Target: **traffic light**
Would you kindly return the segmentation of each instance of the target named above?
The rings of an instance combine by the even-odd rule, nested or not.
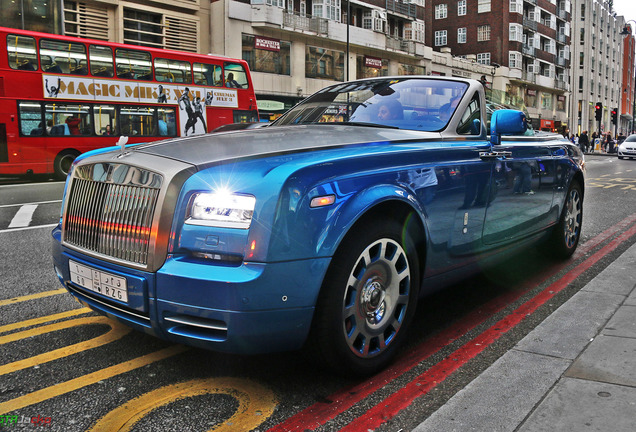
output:
[[[601,121],[602,118],[603,106],[601,102],[597,102],[595,106],[595,117],[597,121]]]
[[[618,109],[617,108],[613,108],[611,112],[611,120],[612,124],[617,124],[617,113]]]

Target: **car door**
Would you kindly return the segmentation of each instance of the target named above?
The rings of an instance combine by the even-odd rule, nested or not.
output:
[[[486,212],[483,236],[485,244],[490,245],[511,241],[537,232],[547,227],[551,222],[550,214],[553,203],[556,174],[556,164],[550,147],[530,137],[525,137],[513,142],[505,141],[497,147],[497,151],[511,155],[502,160],[493,160],[493,171],[491,187],[492,196]]]

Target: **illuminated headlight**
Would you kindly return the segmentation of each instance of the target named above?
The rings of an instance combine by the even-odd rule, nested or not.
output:
[[[230,228],[249,229],[253,215],[255,204],[255,197],[247,195],[231,194],[227,193],[201,193],[194,196],[190,210],[190,215],[186,222],[188,224]]]

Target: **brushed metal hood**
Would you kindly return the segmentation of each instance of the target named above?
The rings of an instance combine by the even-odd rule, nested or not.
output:
[[[246,158],[263,157],[273,155],[379,142],[398,142],[439,140],[441,135],[437,133],[395,129],[323,124],[325,125],[304,125],[273,127],[194,136],[160,141],[130,148],[135,153],[143,153],[161,156],[199,166]]]

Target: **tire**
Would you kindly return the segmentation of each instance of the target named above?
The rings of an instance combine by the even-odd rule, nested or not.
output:
[[[583,198],[581,186],[577,181],[573,181],[568,191],[560,218],[558,223],[554,229],[549,244],[549,249],[557,258],[566,259],[570,257],[576,249],[580,240],[583,211]]]
[[[74,160],[80,154],[76,151],[72,150],[64,150],[57,155],[54,161],[54,174],[57,179],[62,180],[66,179],[67,174],[71,167]]]
[[[623,156],[618,156],[618,159],[623,159]]]
[[[352,231],[343,242],[335,254],[322,286],[308,343],[313,358],[322,362],[334,371],[347,375],[367,376],[383,368],[391,361],[404,339],[415,312],[418,295],[419,281],[418,257],[412,239],[402,235],[403,225],[396,221],[384,219],[372,219]]]

